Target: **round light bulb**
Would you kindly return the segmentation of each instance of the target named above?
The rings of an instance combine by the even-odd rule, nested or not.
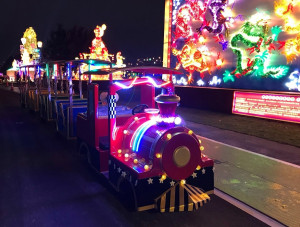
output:
[[[118,153],[121,154],[122,152],[122,150],[120,149],[118,149]]]
[[[133,162],[135,163],[133,164],[135,164],[139,163],[138,162],[137,158],[136,160],[135,158]]]
[[[201,166],[199,164],[196,168],[196,170],[200,170],[201,168]]]
[[[221,66],[223,63],[221,59],[218,59],[216,62],[217,67],[218,66]]]
[[[202,146],[200,146],[200,150],[203,151],[204,149],[204,147]]]
[[[37,44],[38,48],[42,48],[43,43],[41,42],[43,41],[38,41]]]
[[[192,129],[191,131],[190,129],[188,132],[189,135],[192,135],[193,133]]]
[[[182,120],[180,117],[176,117],[174,121],[175,124],[177,125],[181,124]]]
[[[157,158],[161,158],[163,156],[159,153],[157,153],[156,156]]]
[[[186,183],[186,181],[185,180],[181,180],[180,182],[182,185]]]
[[[167,135],[167,139],[169,140],[173,137],[172,136],[169,132]]]
[[[149,168],[148,164],[147,166],[146,164],[144,167],[145,170],[148,170]]]

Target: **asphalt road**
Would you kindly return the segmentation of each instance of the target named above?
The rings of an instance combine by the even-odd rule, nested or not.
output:
[[[212,196],[211,202],[194,212],[170,213],[144,212],[128,212],[118,200],[106,181],[91,170],[86,162],[76,154],[76,141],[67,141],[59,136],[56,132],[53,124],[42,122],[37,115],[21,108],[18,101],[18,94],[0,89],[0,226],[112,226],[245,226],[265,226],[265,224],[216,196]]]

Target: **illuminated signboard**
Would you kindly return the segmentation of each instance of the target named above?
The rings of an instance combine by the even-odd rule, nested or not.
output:
[[[258,93],[238,92],[234,92],[233,106],[232,111],[233,113],[238,114],[260,117],[273,119],[300,123],[300,96],[292,95],[288,95],[265,93]]]

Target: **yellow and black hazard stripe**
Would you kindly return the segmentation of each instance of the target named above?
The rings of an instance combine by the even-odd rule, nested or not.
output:
[[[210,197],[200,189],[194,186],[186,184],[182,184],[179,182],[166,191],[161,195],[157,198],[155,199],[157,208],[162,212],[191,211],[196,210],[205,203],[210,200]]]

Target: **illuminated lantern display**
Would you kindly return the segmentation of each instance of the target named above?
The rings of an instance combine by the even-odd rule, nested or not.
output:
[[[121,52],[117,52],[116,57],[116,67],[125,67],[126,66],[123,62],[124,58],[121,54]]]
[[[283,52],[287,59],[288,64],[289,63],[293,61],[299,56],[300,52],[300,22],[298,22],[295,18],[294,13],[294,8],[296,8],[296,6],[300,7],[300,1],[298,0],[294,0],[286,1],[288,0],[284,0],[282,1],[275,1],[274,4],[274,10],[277,16],[281,17],[284,21],[284,25],[283,27],[284,31],[288,33],[289,34],[296,34],[298,35],[294,38],[286,40],[285,44],[285,48],[284,52]]]
[[[194,79],[192,74],[195,72],[199,72],[202,79],[205,75],[204,72],[208,72],[210,75],[213,70],[221,68],[224,62],[224,60],[220,52],[227,48],[228,42],[224,38],[228,32],[227,28],[229,24],[234,22],[231,10],[228,6],[227,1],[221,0],[223,1],[215,0],[210,2],[206,1],[189,0],[177,9],[173,22],[175,26],[174,33],[174,38],[172,41],[172,54],[177,57],[178,61],[176,65],[176,69],[182,68],[188,72],[188,84],[192,83]],[[210,34],[206,37],[206,32],[213,34],[213,40],[221,45],[221,48],[213,49],[206,44]],[[205,16],[207,9],[213,18],[213,22],[211,26]],[[195,22],[201,26],[197,29],[193,29]],[[180,49],[179,47],[182,40],[186,43]]]
[[[167,0],[166,6],[170,13],[165,16],[164,66],[171,67],[181,70],[184,74],[175,76],[172,80],[175,84],[185,86],[212,86],[228,88],[242,88],[260,90],[288,90],[286,85],[288,76],[298,68],[300,53],[300,31],[299,12],[300,0],[267,1],[263,2],[256,0],[252,1],[238,0]]]
[[[95,37],[92,41],[92,43],[90,49],[90,53],[79,53],[80,59],[91,59],[91,62],[93,59],[98,60],[103,60],[108,62],[112,62],[113,67],[126,67],[126,66],[123,62],[124,58],[121,54],[121,52],[117,52],[116,56],[114,58],[114,55],[110,54],[105,44],[102,39],[107,28],[107,27],[104,23],[101,27],[97,25],[95,29],[94,28]],[[108,66],[93,64],[92,61],[90,65],[85,64],[81,66],[81,72],[92,70],[100,69]],[[92,80],[108,80],[108,75],[92,75]],[[117,73],[115,74],[114,75],[114,79],[117,80],[123,80],[122,75],[121,73]],[[82,80],[86,80],[89,78],[85,76]],[[116,59],[116,63],[113,63],[115,59]],[[76,78],[78,78],[78,74],[77,73]]]
[[[40,50],[42,47],[42,43],[41,41],[37,41],[37,37],[35,32],[33,28],[31,27],[30,27],[26,29],[22,38],[21,39],[22,44],[20,47],[21,56],[22,62],[23,65],[27,65],[33,63],[38,63],[40,60],[41,55]]]
[[[270,76],[277,79],[282,77],[286,75],[288,71],[288,66],[278,66],[274,67],[269,65],[270,60],[270,56],[272,52],[281,48],[281,46],[277,47],[275,46],[278,35],[280,31],[280,27],[273,27],[271,30],[273,35],[268,35],[269,28],[267,22],[268,24],[269,17],[266,13],[262,12],[258,12],[250,17],[248,21],[244,23],[240,31],[232,36],[231,43],[231,48],[233,52],[237,57],[237,67],[231,74],[235,75],[238,78],[249,74],[253,74],[260,77],[266,77]],[[224,73],[225,81],[227,81],[229,76],[228,71]],[[238,44],[243,43],[243,48],[238,48]],[[245,49],[244,50],[244,46],[249,47]],[[254,58],[250,58],[253,54]]]
[[[108,50],[105,45],[102,39],[104,32],[106,29],[106,25],[104,24],[100,27],[101,26],[96,26],[95,30],[94,28],[95,37],[92,42],[92,46],[90,48],[90,58],[94,59],[98,59],[103,60],[110,61],[109,56]]]

